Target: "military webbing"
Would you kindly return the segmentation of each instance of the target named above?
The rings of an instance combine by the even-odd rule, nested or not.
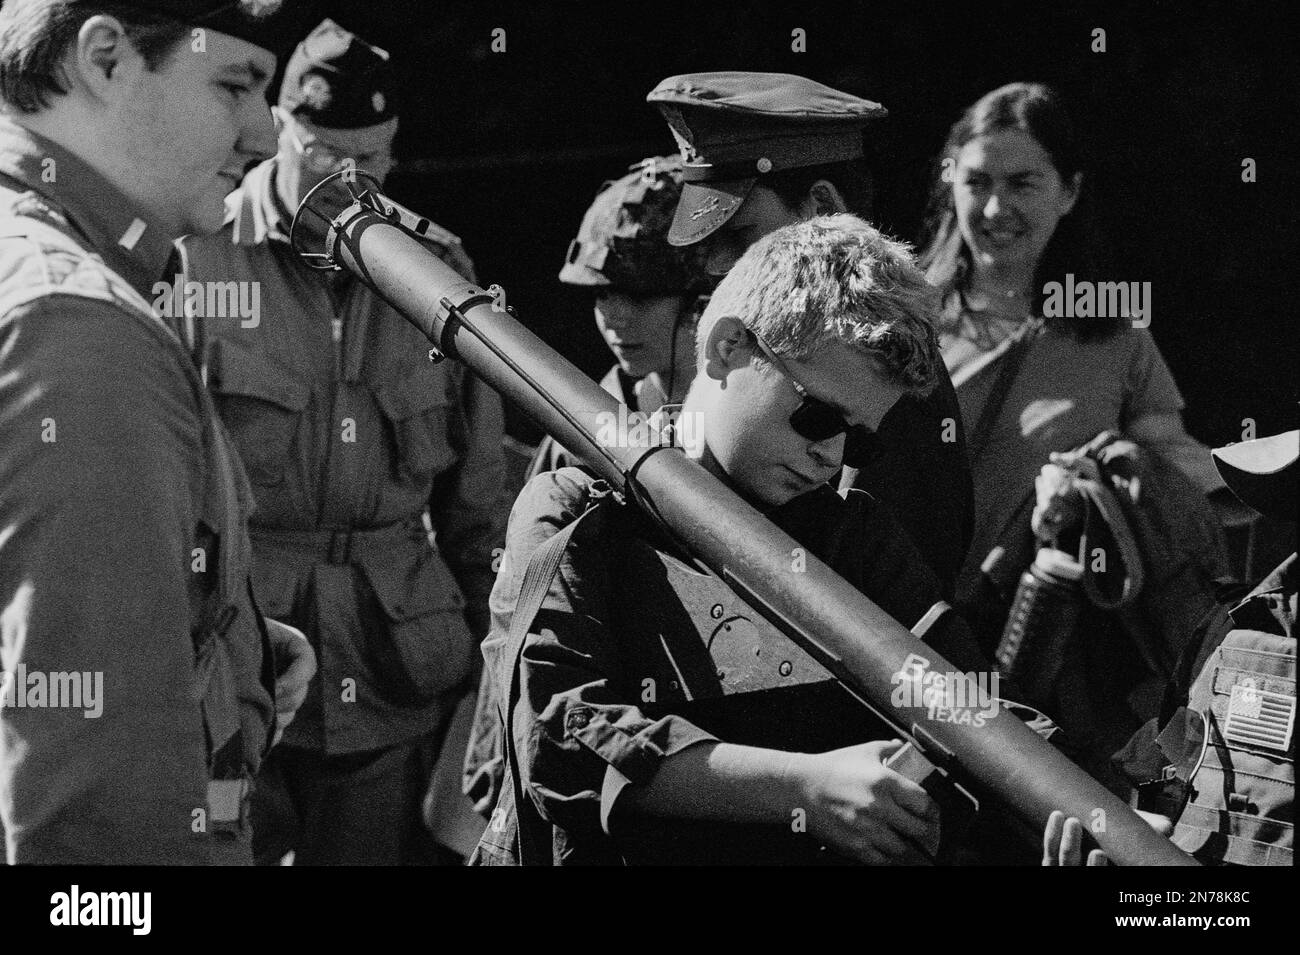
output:
[[[549,834],[550,828],[523,789],[519,759],[513,733],[513,710],[519,695],[519,662],[532,624],[543,603],[561,563],[570,539],[582,520],[598,508],[600,504],[593,504],[581,515],[540,546],[532,555],[526,568],[503,652],[503,659],[510,662],[511,672],[504,708],[502,730],[513,785],[519,842],[518,858],[521,865],[551,865],[553,860]]]

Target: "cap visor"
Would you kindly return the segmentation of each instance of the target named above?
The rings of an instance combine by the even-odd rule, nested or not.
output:
[[[1296,520],[1296,461],[1300,454],[1300,432],[1294,431],[1284,434],[1245,442],[1214,450],[1212,454],[1218,471],[1229,488],[1239,500],[1261,513],[1281,520],[1292,521]]]
[[[1247,441],[1216,449],[1212,453],[1222,472],[1224,464],[1233,470],[1257,475],[1266,475],[1278,472],[1295,462],[1300,453],[1300,431],[1292,431],[1283,434]]]
[[[669,244],[675,246],[687,246],[700,242],[718,229],[734,215],[744,201],[756,180],[750,178],[741,180],[722,182],[685,182],[667,237]]]

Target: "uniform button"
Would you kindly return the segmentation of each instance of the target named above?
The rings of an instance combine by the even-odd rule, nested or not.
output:
[[[567,718],[567,727],[571,730],[581,729],[586,727],[590,721],[590,713],[585,710],[577,710],[569,714]]]

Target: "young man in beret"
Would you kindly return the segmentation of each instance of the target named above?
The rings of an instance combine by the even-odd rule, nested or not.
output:
[[[277,110],[282,123],[277,155],[251,170],[227,202],[227,223],[219,233],[182,244],[187,280],[249,283],[261,290],[258,321],[205,318],[198,337],[209,388],[249,472],[258,505],[251,526],[258,594],[270,612],[303,628],[317,649],[321,668],[298,718],[259,776],[252,806],[258,860],[272,865],[291,851],[299,864],[396,864],[433,858],[419,809],[448,718],[474,676],[475,649],[486,632],[493,548],[499,546],[503,519],[493,490],[501,485],[503,413],[499,396],[457,362],[430,363],[427,342],[402,316],[349,273],[311,271],[296,254],[287,237],[294,212],[305,195],[328,176],[350,166],[384,180],[393,164],[392,144],[398,126],[396,81],[388,53],[327,19],[300,43],[286,67]],[[473,270],[456,237],[433,225],[434,250],[469,276]],[[352,201],[338,180],[325,187],[332,215]],[[308,215],[309,244],[319,248],[325,224]],[[426,518],[437,535],[431,545]]]
[[[724,275],[749,245],[779,227],[813,217],[846,211],[870,217],[873,175],[864,157],[863,129],[888,113],[882,106],[797,75],[746,72],[719,72],[669,76],[646,96],[661,111],[679,145],[685,165],[683,190],[668,240],[677,245],[705,244],[707,270]],[[973,491],[960,411],[946,368],[939,368],[936,386],[928,395],[905,395],[875,430],[856,429],[849,436],[841,485],[862,488],[889,505],[951,597],[973,530]]]
[[[280,728],[291,718],[314,668],[308,643],[292,628],[264,624],[248,589],[247,483],[189,356],[151,302],[178,236],[220,228],[224,199],[246,164],[274,148],[273,124],[262,95],[276,65],[277,21],[265,3],[141,0],[109,3],[9,0],[0,11],[0,417],[0,656],[5,694],[0,704],[0,808],[9,863],[140,864],[251,862],[247,784]],[[70,687],[57,698],[37,689]]]

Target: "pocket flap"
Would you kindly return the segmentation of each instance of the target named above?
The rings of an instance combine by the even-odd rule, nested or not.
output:
[[[446,371],[430,363],[412,373],[393,379],[372,386],[376,400],[389,420],[402,421],[448,403]]]
[[[441,556],[431,548],[415,562],[364,562],[361,568],[384,614],[393,622],[408,621],[437,611],[462,610],[466,602],[460,587]]]
[[[310,391],[306,385],[293,379],[287,372],[268,360],[250,351],[232,346],[226,340],[214,343],[211,365],[211,389],[219,394],[247,396],[270,402],[292,411],[301,411],[309,401]]]

